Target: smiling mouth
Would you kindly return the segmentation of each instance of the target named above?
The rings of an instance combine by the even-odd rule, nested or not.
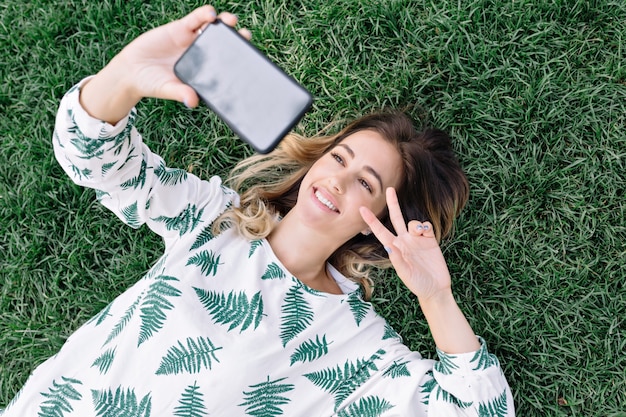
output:
[[[331,210],[336,212],[339,213],[339,211],[330,201],[323,197],[323,196],[320,192],[316,190],[314,194],[318,200],[319,201]]]

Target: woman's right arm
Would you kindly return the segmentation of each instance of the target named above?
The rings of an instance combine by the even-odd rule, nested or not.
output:
[[[173,73],[174,62],[197,35],[196,30],[216,19],[212,7],[205,6],[178,20],[145,33],[132,42],[95,76],[84,80],[66,94],[62,101],[57,115],[53,142],[56,159],[76,184],[97,190],[98,200],[133,228],[145,223],[166,240],[175,239],[217,216],[229,202],[236,200],[236,196],[223,187],[219,178],[213,177],[209,184],[182,170],[167,168],[163,160],[147,148],[134,126],[136,114],[133,108],[143,96],[183,101],[190,106],[198,105],[198,98],[193,90],[179,81]],[[223,13],[219,18],[231,24],[236,23],[236,17]]]
[[[202,6],[180,19],[146,32],[131,42],[82,88],[80,100],[82,107],[93,117],[114,125],[129,114],[131,109],[144,97],[158,98],[179,101],[190,107],[198,106],[199,99],[194,90],[180,81],[173,72],[175,62],[191,44],[198,34],[198,30],[217,19],[215,9],[211,6]],[[232,26],[237,23],[237,17],[229,13],[220,13],[219,19]],[[240,31],[243,36],[249,39],[251,34],[245,29]]]

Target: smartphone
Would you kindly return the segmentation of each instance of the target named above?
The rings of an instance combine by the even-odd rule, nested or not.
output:
[[[207,26],[175,64],[174,71],[179,79],[193,88],[202,100],[242,139],[248,143],[259,153],[267,153],[274,149],[280,141],[298,122],[310,108],[313,100],[312,95],[303,87],[268,58],[234,29],[218,20]]]

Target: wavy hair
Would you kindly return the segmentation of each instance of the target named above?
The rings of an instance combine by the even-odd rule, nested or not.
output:
[[[454,221],[466,203],[469,195],[469,186],[465,175],[453,150],[450,137],[443,131],[430,128],[420,131],[416,130],[412,120],[402,112],[386,112],[367,115],[356,120],[335,135],[318,135],[310,139],[296,134],[289,134],[277,149],[268,155],[254,155],[236,164],[226,183],[240,194],[240,206],[224,212],[215,222],[213,228],[215,234],[227,227],[236,227],[242,235],[249,239],[259,239],[269,235],[279,218],[286,215],[295,204],[302,179],[313,164],[322,156],[347,137],[359,131],[368,130],[375,131],[397,148],[403,162],[401,183],[397,190],[400,207],[406,221],[416,220],[432,222],[437,242],[451,233]],[[370,299],[372,291],[372,282],[369,275],[372,267],[387,268],[391,265],[384,247],[373,235],[366,236],[359,233],[339,247],[328,261],[344,275],[361,285],[365,298]],[[388,229],[393,230],[387,210],[380,216],[380,220]]]

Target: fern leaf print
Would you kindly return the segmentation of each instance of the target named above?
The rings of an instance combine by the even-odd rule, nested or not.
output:
[[[473,370],[483,370],[495,365],[496,366],[500,365],[495,355],[489,354],[489,352],[487,351],[485,343],[481,343],[481,347],[470,360],[470,363],[476,364]]]
[[[173,186],[187,179],[188,173],[181,169],[171,168],[167,168],[162,160],[158,167],[153,171],[159,180],[163,185],[169,186]]]
[[[147,163],[144,155],[144,158],[141,163],[140,170],[137,177],[132,178],[119,185],[124,190],[132,187],[133,189],[142,188],[145,186],[146,178]]]
[[[78,401],[82,399],[82,395],[73,385],[82,385],[82,382],[78,380],[62,377],[62,382],[58,383],[54,380],[52,387],[49,388],[49,392],[40,394],[46,399],[40,406],[38,417],[63,417],[65,414],[74,411],[70,401]]]
[[[339,365],[333,368],[327,368],[323,370],[303,375],[312,382],[317,387],[335,396],[335,411],[347,397],[370,378],[372,372],[379,370],[374,361],[379,360],[385,351],[380,349],[367,360],[360,359],[355,362],[347,361],[343,366]]]
[[[262,246],[262,240],[260,239],[255,240],[251,241],[250,248],[248,255],[248,258],[251,258],[257,249]]]
[[[110,311],[111,308],[113,303],[111,302],[102,310],[95,316],[88,321],[87,324],[91,324],[91,323],[95,322],[95,326],[98,326],[102,324],[107,318],[111,316]]]
[[[283,411],[280,407],[292,401],[287,397],[283,395],[293,390],[294,384],[280,384],[285,378],[270,381],[269,375],[266,382],[261,383],[250,386],[251,391],[243,392],[245,401],[238,406],[247,407],[245,410],[246,415],[257,417],[273,417],[283,415]]]
[[[106,374],[109,370],[115,358],[115,348],[106,351],[93,362],[92,367],[97,367],[102,375]]]
[[[446,375],[450,375],[456,369],[458,369],[458,365],[455,364],[452,360],[456,358],[456,356],[450,355],[438,350],[439,357],[439,361],[435,362],[434,369],[442,374]]]
[[[391,339],[395,339],[401,342],[403,341],[402,337],[387,323],[385,322],[384,330],[384,334],[383,335],[382,340]]]
[[[257,292],[250,300],[244,292],[238,292],[232,291],[227,295],[220,293],[205,290],[193,287],[200,301],[205,308],[211,315],[216,324],[229,325],[228,332],[240,326],[241,326],[240,332],[247,330],[253,323],[255,330],[260,323],[263,316],[263,304],[261,292]]]
[[[124,217],[125,223],[134,228],[138,228],[141,226],[141,222],[139,218],[137,203],[136,201],[132,204],[122,209],[121,212]]]
[[[406,377],[410,377],[411,375],[406,365],[407,365],[408,361],[402,362],[398,362],[394,361],[394,362],[383,374],[384,377],[390,377],[393,379],[406,376]]]
[[[193,265],[199,266],[203,274],[207,276],[215,276],[217,273],[218,267],[220,264],[220,260],[221,256],[216,254],[212,251],[204,250],[188,259],[186,266]]]
[[[179,417],[200,417],[208,415],[207,409],[204,404],[203,393],[199,391],[199,387],[196,380],[194,384],[187,387],[179,400],[179,405],[174,410],[174,416]]]
[[[293,285],[288,291],[281,309],[282,314],[281,321],[281,330],[280,337],[284,347],[300,333],[310,326],[313,320],[314,315],[313,310],[303,295],[302,290],[302,285]]]
[[[507,404],[507,398],[506,391],[504,391],[500,396],[489,402],[479,404],[478,411],[479,417],[505,417],[508,415]]]
[[[179,281],[174,277],[161,275],[155,278],[155,281],[151,284],[145,297],[142,303],[140,311],[141,325],[138,346],[145,342],[155,333],[161,329],[166,319],[166,311],[174,308],[174,306],[166,297],[180,297],[181,291],[169,284],[168,281]]]
[[[92,397],[97,417],[115,417],[119,416],[130,417],[150,417],[151,409],[151,398],[149,394],[145,395],[138,403],[138,399],[133,389],[124,390],[119,386],[114,393],[110,390],[92,390]]]
[[[347,300],[348,304],[358,327],[368,313],[370,309],[370,305],[362,300],[359,296],[357,292],[353,292],[348,296]]]
[[[132,305],[128,307],[124,314],[113,328],[109,334],[104,344],[105,345],[109,343],[121,333],[128,323],[132,318],[140,302],[143,297],[143,293],[138,296],[138,297]]]
[[[291,356],[291,366],[298,362],[310,362],[323,356],[328,353],[328,345],[333,342],[327,343],[325,334],[320,342],[319,335],[317,335],[315,340],[310,339],[302,343],[295,351]]]
[[[186,346],[180,341],[169,349],[166,355],[162,359],[156,375],[170,375],[184,373],[195,374],[201,372],[202,369],[211,369],[214,361],[220,363],[215,353],[223,347],[216,347],[208,337],[200,337],[195,339],[191,338],[186,338]]]
[[[386,400],[375,396],[369,396],[367,397],[361,398],[355,403],[350,404],[347,408],[338,412],[336,417],[380,417],[385,412],[393,408],[394,406]]]
[[[264,273],[261,278],[261,279],[265,280],[274,279],[281,279],[286,277],[286,276],[283,270],[277,263],[273,262],[272,261],[267,267]]]
[[[173,217],[161,216],[151,219],[158,222],[164,223],[168,231],[174,230],[178,231],[179,235],[182,236],[186,233],[192,231],[202,222],[201,219],[204,209],[198,210],[196,206],[189,203],[186,208],[177,216]]]
[[[205,227],[202,231],[196,238],[190,249],[190,251],[192,251],[201,247],[207,243],[215,237],[212,231],[212,225],[213,227],[212,223],[211,225]]]

